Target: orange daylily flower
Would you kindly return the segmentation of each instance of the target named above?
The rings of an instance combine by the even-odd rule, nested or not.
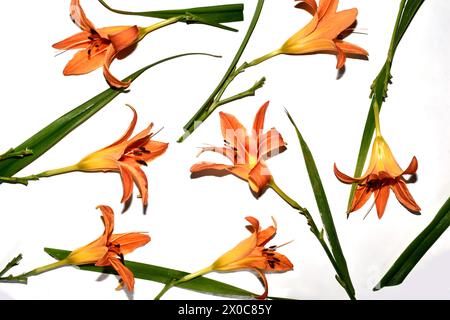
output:
[[[133,273],[123,264],[124,259],[124,255],[130,253],[136,249],[147,244],[151,240],[149,236],[145,234],[136,232],[119,234],[113,234],[114,224],[114,212],[110,207],[101,205],[97,207],[102,211],[102,218],[105,228],[103,234],[96,240],[86,245],[71,252],[61,263],[66,264],[77,265],[94,264],[97,266],[111,266],[116,270],[121,278],[121,284],[119,288],[124,284],[128,291],[133,291],[135,281]]]
[[[388,145],[382,136],[377,136],[374,141],[372,149],[372,153],[369,165],[365,174],[359,178],[350,177],[342,173],[337,168],[335,163],[334,168],[334,172],[337,178],[342,182],[348,184],[358,183],[358,185],[349,212],[355,211],[361,208],[368,200],[373,192],[378,216],[380,220],[384,213],[391,188],[399,202],[411,212],[420,214],[420,208],[410,193],[406,185],[407,182],[402,175],[411,175],[415,174],[418,168],[418,162],[415,156],[406,170],[402,170],[395,159]]]
[[[265,289],[264,293],[257,299],[265,299],[268,295],[268,283],[264,273],[269,272],[285,272],[293,269],[293,265],[287,257],[277,252],[278,246],[271,246],[265,249],[265,245],[274,238],[277,230],[275,219],[273,225],[261,231],[259,221],[255,218],[250,216],[245,219],[252,224],[246,227],[251,232],[251,236],[241,242],[235,247],[216,260],[209,268],[213,271],[233,271],[249,269],[255,271],[259,276],[263,282]]]
[[[251,134],[249,135],[241,123],[232,115],[220,111],[221,129],[225,143],[224,147],[203,147],[200,153],[207,151],[211,151],[219,153],[227,157],[233,164],[229,165],[206,162],[197,163],[191,167],[192,174],[205,174],[212,173],[225,174],[230,173],[244,180],[248,181],[250,188],[259,197],[271,181],[272,177],[265,161],[275,155],[282,152],[286,149],[286,145],[280,133],[274,128],[263,134],[265,115],[269,102],[266,102],[259,110],[256,114]]]
[[[74,23],[83,31],[53,45],[54,49],[67,50],[75,49],[79,50],[68,63],[63,71],[64,75],[79,75],[88,73],[102,67],[104,75],[110,86],[118,88],[125,88],[129,86],[130,82],[122,82],[112,75],[109,68],[114,59],[126,49],[131,47],[137,43],[142,34],[143,29],[136,26],[117,26],[101,28],[97,29],[91,21],[86,16],[78,0],[71,0],[70,15]],[[125,55],[131,53],[127,51]]]
[[[168,143],[151,140],[154,134],[150,132],[153,126],[153,123],[129,140],[134,130],[137,120],[137,114],[134,108],[129,106],[133,112],[133,119],[128,129],[122,137],[111,145],[92,153],[84,158],[76,165],[68,168],[72,171],[95,172],[116,172],[120,173],[123,185],[123,196],[121,202],[125,203],[131,198],[133,189],[133,180],[139,190],[144,207],[148,205],[148,182],[145,174],[140,167],[142,165],[146,166],[149,162],[163,154],[167,149]]]
[[[280,49],[280,53],[292,55],[308,54],[322,52],[329,52],[337,54],[337,69],[343,68],[347,55],[353,55],[367,57],[369,53],[362,48],[351,43],[342,40],[344,34],[356,21],[358,10],[354,8],[337,12],[339,0],[320,0],[318,7],[315,0],[296,0],[301,2],[296,6],[303,9],[306,5],[309,12],[313,14],[313,19],[303,28],[286,41]]]

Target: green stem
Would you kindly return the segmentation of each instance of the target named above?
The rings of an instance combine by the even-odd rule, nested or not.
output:
[[[307,220],[308,225],[310,226],[310,230],[315,236],[321,245],[338,276],[336,279],[339,283],[345,290],[347,294],[351,300],[356,300],[355,296],[350,289],[350,288],[342,279],[346,279],[344,275],[336,261],[329,247],[324,238],[324,230],[320,231],[317,226],[312,216],[307,209],[303,207],[290,197],[275,183],[274,179],[272,179],[269,184],[269,187],[273,189],[282,199],[294,209],[299,211]]]
[[[253,17],[243,41],[230,65],[222,79],[216,88],[202,106],[186,124],[183,128],[185,132],[183,136],[178,139],[178,142],[182,142],[211,114],[206,113],[211,107],[216,99],[218,94],[229,79],[230,75],[236,70],[236,66],[241,58],[242,55],[250,39],[257,24],[264,5],[264,0],[258,0]]]
[[[65,260],[62,260],[37,268],[25,273],[16,276],[10,275],[6,277],[0,277],[0,282],[8,282],[21,283],[26,284],[29,277],[36,276],[43,273],[62,267],[68,265],[67,261]]]
[[[33,154],[32,150],[26,149],[24,150],[14,151],[14,149],[10,149],[5,153],[1,155],[0,156],[0,161],[11,158],[22,158],[26,156],[31,155]]]
[[[182,16],[173,17],[162,21],[144,28],[140,28],[139,33],[139,39],[138,41],[142,40],[146,35],[154,31],[164,27],[175,23],[187,17],[185,16],[187,15],[180,15]]]
[[[165,285],[161,292],[153,299],[156,300],[160,300],[163,295],[170,289],[175,286],[185,282],[187,282],[194,279],[195,278],[202,276],[214,270],[213,269],[210,265],[209,267],[205,268],[193,273],[189,274],[178,280],[174,279]]]
[[[14,184],[19,184],[28,185],[29,180],[30,181],[36,181],[40,179],[40,178],[56,176],[57,175],[68,173],[81,170],[79,169],[77,165],[74,165],[70,166],[57,169],[45,171],[41,173],[33,175],[31,175],[23,177],[0,177],[0,182],[2,182]]]
[[[379,113],[380,113],[380,109],[377,101],[375,100],[373,104],[373,109],[375,124],[376,135],[377,137],[381,137],[381,129]]]
[[[251,96],[255,95],[257,90],[263,87],[266,80],[265,76],[258,81],[250,88],[247,90],[235,95],[225,99],[218,101],[215,105],[215,107],[213,111],[220,106]]]

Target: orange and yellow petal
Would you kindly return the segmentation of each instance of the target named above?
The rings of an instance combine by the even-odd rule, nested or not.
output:
[[[80,75],[89,73],[99,68],[104,64],[106,56],[106,50],[98,52],[94,55],[95,54],[89,54],[89,49],[83,49],[76,53],[73,57],[67,64],[63,72],[64,75]]]
[[[252,133],[255,139],[259,140],[258,137],[263,134],[262,133],[264,127],[265,117],[266,112],[269,105],[269,101],[268,101],[262,105],[259,109],[255,116],[253,124],[253,129]]]
[[[53,48],[61,50],[80,49],[86,49],[90,46],[91,42],[89,38],[91,34],[90,32],[84,31],[79,33],[78,33],[65,39],[52,45]]]
[[[389,185],[384,185],[386,186],[383,186],[375,192],[374,191],[376,209],[377,211],[378,218],[381,219],[383,215],[384,214],[388,199],[389,199],[390,189]]]
[[[268,132],[260,136],[259,141],[258,156],[258,160],[265,160],[269,159],[274,156],[283,152],[286,150],[286,144],[282,136],[275,128],[271,128]]]
[[[403,174],[410,174],[408,175],[415,174],[417,172],[418,168],[418,162],[416,157],[414,156],[411,161],[408,167],[404,170]]]
[[[137,232],[133,232],[131,233],[114,234],[110,237],[110,241],[113,246],[117,245],[120,250],[121,254],[125,255],[131,253],[136,249],[145,245],[150,242],[151,238],[146,234],[141,233]]]
[[[248,178],[249,184],[252,191],[259,195],[261,194],[263,190],[267,187],[272,178],[271,174],[268,168],[263,161],[259,161],[255,167],[250,171]]]
[[[245,155],[248,149],[247,132],[244,126],[240,123],[238,119],[232,115],[222,112],[219,113],[220,117],[221,129],[224,140],[228,142],[230,146],[237,149],[238,154]]]
[[[133,191],[133,178],[131,173],[127,166],[119,165],[120,174],[123,187],[123,195],[121,200],[121,204],[126,202],[131,198]]]
[[[119,52],[129,47],[135,43],[138,39],[139,34],[139,30],[136,25],[115,33],[113,33],[108,36],[109,39],[116,52]]]
[[[134,290],[135,279],[133,274],[119,259],[115,258],[110,258],[109,260],[111,265],[117,272],[121,278],[122,281],[128,291],[131,292]]]
[[[246,239],[242,241],[236,246],[217,259],[212,265],[212,269],[219,271],[226,271],[233,270],[229,266],[247,257],[253,250],[257,244],[257,235],[254,231],[251,236]]]
[[[405,182],[400,180],[399,180],[392,186],[392,190],[393,190],[396,197],[400,203],[410,211],[414,213],[420,213],[421,209],[415,201],[408,189]]]
[[[95,30],[95,26],[93,24],[86,16],[79,2],[79,0],[71,0],[70,11],[70,15],[73,22],[82,29],[82,30],[87,31]]]
[[[358,186],[355,192],[355,194],[352,203],[350,207],[349,212],[352,212],[357,210],[361,208],[369,199],[373,191],[369,188],[365,186]]]

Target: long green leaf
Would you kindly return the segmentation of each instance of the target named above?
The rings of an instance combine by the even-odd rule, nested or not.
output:
[[[15,148],[11,152],[17,152],[25,150],[31,150],[32,154],[22,158],[12,158],[6,159],[0,162],[0,176],[9,178],[33,162],[46,152],[76,128],[86,121],[124,91],[109,88],[56,120]],[[189,53],[178,55],[163,59],[155,63],[149,65],[137,71],[124,79],[124,81],[133,81],[148,69],[167,61],[180,57],[191,55],[205,55],[200,53]]]
[[[199,277],[190,281],[177,285],[178,287],[203,293],[232,297],[256,297],[258,295],[242,289],[217,281],[209,279],[205,277]],[[166,284],[175,279],[180,279],[189,273],[152,265],[129,261],[125,261],[125,265],[131,270],[136,278]],[[61,260],[68,256],[70,251],[49,248],[45,248],[44,251],[57,260]],[[109,267],[97,267],[90,265],[85,266],[81,266],[80,269],[88,271],[111,274],[117,274],[115,270]]]
[[[335,260],[339,268],[338,280],[350,294],[354,296],[355,292],[348,269],[345,257],[342,250],[336,230],[327,198],[320,176],[312,154],[308,146],[291,115],[286,111],[288,117],[295,129],[301,146],[305,163],[311,184],[324,228],[326,232]]]
[[[395,262],[389,270],[380,281],[373,290],[376,291],[388,286],[395,286],[401,284],[416,265],[431,247],[447,229],[450,225],[450,198],[448,198],[435,217],[431,222],[417,237],[406,249]]]
[[[361,141],[354,173],[355,178],[361,176],[368,154],[375,129],[375,124],[373,108],[376,102],[380,111],[381,111],[382,105],[387,96],[388,86],[391,82],[391,69],[395,53],[398,46],[414,17],[420,8],[424,1],[425,0],[402,0],[400,6],[391,40],[391,43],[386,61],[373,83],[371,87],[371,95],[372,101],[368,113]],[[356,184],[353,184],[351,190],[348,203],[348,209],[350,209],[355,194]]]
[[[407,30],[410,24],[418,11],[425,0],[409,0],[405,5],[399,26],[395,35],[395,48],[397,47]]]
[[[154,18],[167,19],[187,14],[192,15],[192,19],[184,19],[179,22],[194,23],[201,23],[224,29],[231,31],[237,31],[237,30],[223,25],[220,23],[235,22],[243,21],[244,17],[243,13],[244,5],[240,4],[219,5],[213,6],[201,7],[171,10],[149,11],[134,12],[115,9],[111,7],[103,0],[98,0],[102,5],[109,10],[118,14],[150,17]]]

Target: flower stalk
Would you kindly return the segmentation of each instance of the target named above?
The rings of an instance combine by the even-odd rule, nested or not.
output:
[[[341,279],[346,279],[345,278],[328,245],[324,237],[324,231],[319,229],[312,216],[307,209],[298,204],[295,200],[288,196],[276,183],[272,178],[268,186],[282,199],[294,209],[299,211],[300,214],[304,216],[307,220],[307,224],[310,226],[310,230],[314,235],[321,245],[338,276],[337,279],[339,283],[344,289],[351,300],[356,300],[355,296],[351,289],[352,285],[347,283]]]

